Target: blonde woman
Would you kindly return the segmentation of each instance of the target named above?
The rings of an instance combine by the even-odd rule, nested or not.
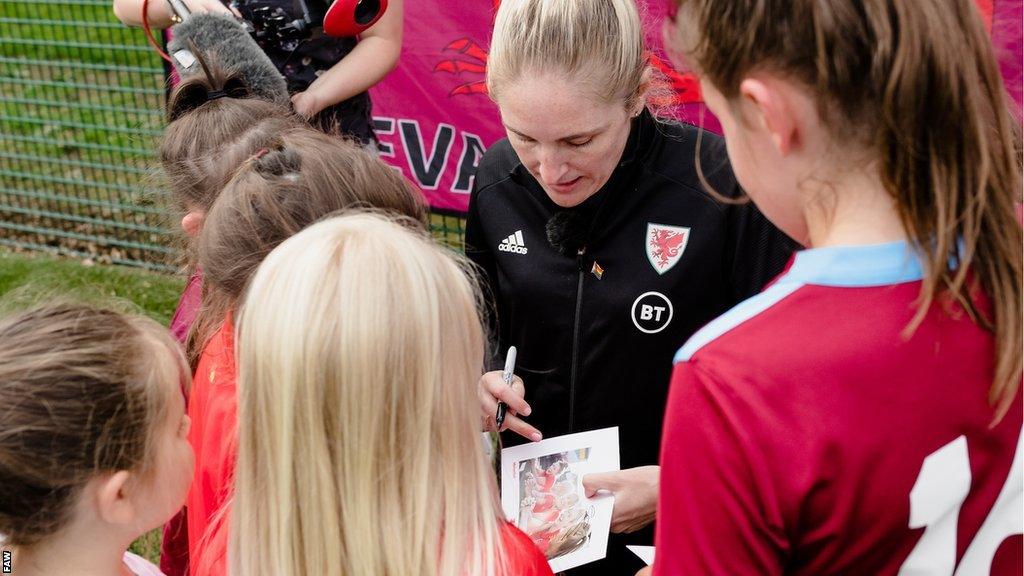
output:
[[[422,234],[377,215],[355,214],[322,221],[284,242],[268,256],[254,277],[240,313],[238,331],[239,449],[228,561],[234,574],[308,576],[330,574],[388,576],[429,575],[539,575],[551,573],[543,556],[523,534],[502,519],[493,474],[479,444],[475,389],[485,345],[474,290],[461,261]]]
[[[652,544],[658,482],[658,453],[672,359],[677,349],[701,326],[760,289],[781,270],[794,246],[751,205],[724,205],[703,189],[698,165],[717,190],[732,196],[740,195],[721,139],[696,127],[656,120],[646,104],[652,75],[635,0],[504,0],[498,10],[487,72],[488,91],[498,106],[509,137],[490,148],[481,160],[470,202],[466,233],[467,255],[483,269],[495,301],[498,357],[489,367],[497,371],[503,352],[512,344],[519,349],[516,371],[524,381],[513,390],[502,382],[499,371],[488,372],[480,381],[481,414],[493,423],[499,398],[511,407],[502,440],[507,444],[618,425],[623,471],[583,477],[587,491],[607,490],[616,496],[611,530],[617,533],[609,541],[608,560],[577,569],[573,574],[626,574],[642,566],[625,544]]]

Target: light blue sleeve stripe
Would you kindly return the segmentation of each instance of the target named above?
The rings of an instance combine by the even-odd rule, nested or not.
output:
[[[674,359],[675,363],[687,361],[699,350],[725,333],[766,310],[805,285],[801,282],[786,282],[784,278],[763,292],[752,297],[740,303],[708,324],[693,335],[677,353]]]

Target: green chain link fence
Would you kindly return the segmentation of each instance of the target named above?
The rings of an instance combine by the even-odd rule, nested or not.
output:
[[[165,71],[162,61],[148,45],[141,30],[124,27],[113,17],[110,0],[0,0],[0,247],[57,253],[91,260],[168,271],[173,270],[175,227],[160,202],[154,150],[163,126],[162,111],[166,93]],[[457,249],[462,247],[463,220],[457,213],[433,213],[430,224],[438,240]]]

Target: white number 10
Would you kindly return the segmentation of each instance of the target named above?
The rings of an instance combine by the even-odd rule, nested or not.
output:
[[[989,574],[996,551],[1004,540],[1012,535],[1024,533],[1024,515],[1021,510],[1024,490],[1024,473],[1022,469],[1022,450],[1024,439],[1023,435],[1019,437],[1010,472],[991,510],[965,552],[960,564],[956,566],[957,532],[958,518],[961,506],[970,491],[971,471],[966,437],[961,436],[925,458],[910,496],[910,529],[925,527],[925,532],[898,572],[900,576],[923,575],[952,576]]]

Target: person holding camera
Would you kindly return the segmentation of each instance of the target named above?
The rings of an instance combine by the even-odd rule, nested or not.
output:
[[[228,5],[216,0],[181,0],[193,13],[222,12],[243,19],[253,31],[254,38],[286,80],[295,111],[321,130],[338,132],[357,139],[366,146],[375,148],[376,140],[372,125],[372,104],[367,90],[383,79],[397,65],[402,43],[403,0],[389,0],[386,11],[379,21],[356,38],[334,38],[318,33],[309,34],[288,24],[302,19],[301,8],[292,0],[234,0]],[[143,25],[143,0],[113,0],[113,9],[116,17],[125,24],[133,26]],[[151,27],[168,27],[177,19],[167,0],[148,0],[146,19]],[[312,4],[330,5],[330,0],[304,0],[311,12],[321,12]]]

